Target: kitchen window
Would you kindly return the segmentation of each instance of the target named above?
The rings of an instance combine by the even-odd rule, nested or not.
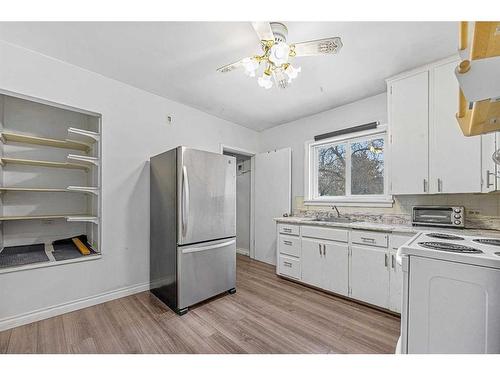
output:
[[[310,142],[306,144],[306,189],[305,204],[341,204],[355,206],[392,206],[392,197],[388,195],[386,149],[387,139],[385,129],[378,128],[376,132],[366,133],[356,136],[332,138],[316,142]]]

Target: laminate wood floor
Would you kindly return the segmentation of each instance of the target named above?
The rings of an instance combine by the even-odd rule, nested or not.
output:
[[[210,300],[193,308],[185,316],[178,316],[165,306],[154,296],[148,292],[144,292],[27,325],[0,332],[0,353],[393,353],[399,334],[400,319],[383,312],[276,277],[272,266],[238,255],[237,262],[237,293]]]

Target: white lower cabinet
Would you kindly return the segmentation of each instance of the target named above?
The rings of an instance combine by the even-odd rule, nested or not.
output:
[[[391,249],[390,253],[390,261],[389,278],[390,282],[389,289],[389,304],[388,308],[392,311],[396,312],[401,313],[402,299],[402,290],[403,276],[402,269],[401,265],[397,263],[396,258],[396,250]]]
[[[396,259],[396,253],[398,248],[411,238],[414,234],[402,233],[388,233],[372,231],[338,229],[309,226],[301,226],[300,230],[295,228],[292,235],[283,233],[279,227],[277,231],[278,241],[278,258],[277,273],[282,276],[299,280],[306,284],[400,313],[402,301],[402,270]]]
[[[301,276],[301,267],[300,260],[296,258],[285,255],[280,254],[278,257],[278,261],[277,265],[278,273],[285,276],[300,280]]]
[[[389,286],[389,275],[388,268],[389,262],[387,248],[379,248],[375,247],[351,245],[350,280],[350,297],[381,307],[388,308]]]
[[[348,295],[348,243],[343,243],[316,239],[302,238],[302,281],[308,284],[343,295]]]
[[[389,310],[401,313],[402,299],[402,294],[403,274],[401,265],[397,263],[396,255],[398,248],[404,244],[412,238],[415,234],[401,233],[393,233],[390,237],[389,251],[390,259],[390,266],[389,271],[390,275],[389,296]]]

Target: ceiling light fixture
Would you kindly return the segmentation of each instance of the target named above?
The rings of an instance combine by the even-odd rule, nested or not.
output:
[[[222,72],[228,72],[240,67],[245,68],[245,74],[254,78],[261,65],[264,66],[263,74],[257,78],[258,85],[266,89],[270,89],[273,85],[273,81],[280,88],[285,89],[296,78],[301,71],[301,67],[296,67],[292,66],[290,60],[295,57],[323,55],[328,54],[336,54],[342,47],[342,43],[340,37],[327,38],[323,39],[293,44],[287,44],[286,40],[288,32],[288,30],[284,24],[275,22],[270,23],[264,22],[254,22],[252,25],[260,39],[263,54],[245,58],[237,62],[220,67],[217,71]]]

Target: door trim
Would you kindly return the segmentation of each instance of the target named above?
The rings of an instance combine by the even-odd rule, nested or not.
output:
[[[249,254],[244,254],[249,256],[250,258],[255,259],[255,230],[254,226],[255,220],[255,172],[255,156],[258,152],[228,145],[221,143],[219,145],[219,151],[222,155],[225,152],[229,152],[243,155],[250,156],[251,169],[250,178],[250,245]]]

